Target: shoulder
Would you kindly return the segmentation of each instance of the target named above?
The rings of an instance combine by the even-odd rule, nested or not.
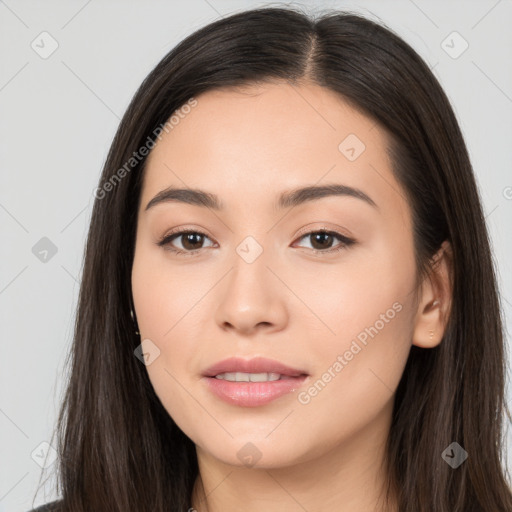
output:
[[[57,501],[50,502],[29,511],[30,512],[55,512],[59,511],[60,512],[60,506],[62,502],[61,500],[55,500]]]

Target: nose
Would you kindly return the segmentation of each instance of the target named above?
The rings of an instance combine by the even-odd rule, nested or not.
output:
[[[237,255],[233,259],[233,267],[220,285],[217,295],[218,303],[215,314],[215,319],[220,328],[227,331],[231,330],[247,336],[263,331],[268,334],[284,329],[288,321],[289,314],[288,309],[289,291],[276,276],[279,272],[274,268],[270,268],[264,251],[252,264],[245,261]]]

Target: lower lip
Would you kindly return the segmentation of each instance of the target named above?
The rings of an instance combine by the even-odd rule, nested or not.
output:
[[[233,382],[213,377],[203,377],[210,390],[218,397],[228,403],[234,405],[248,407],[254,407],[266,404],[282,396],[297,390],[308,377],[305,375],[298,377],[292,377],[281,379],[275,381],[257,382]]]

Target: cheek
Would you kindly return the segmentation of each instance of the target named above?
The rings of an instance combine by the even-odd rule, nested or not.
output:
[[[315,342],[309,347],[303,347],[307,352],[325,349],[327,353],[339,349],[348,349],[351,341],[357,337],[363,343],[375,336],[379,338],[389,336],[398,342],[405,338],[409,343],[407,328],[412,326],[411,308],[416,274],[413,245],[404,239],[402,244],[389,243],[393,238],[384,235],[367,245],[347,252],[340,261],[334,264],[326,265],[320,270],[310,263],[303,263],[286,271],[283,280],[293,284],[293,290],[303,301],[304,306],[292,308],[293,322],[302,323],[307,321],[312,333],[315,329],[322,337],[322,343]]]
[[[385,245],[384,240],[368,251],[360,250],[354,258],[347,256],[343,265],[333,266],[315,277],[314,286],[303,284],[298,293],[307,298],[307,307],[314,315],[307,315],[315,320],[317,334],[309,338],[299,350],[309,357],[314,373],[311,385],[299,399],[299,403],[317,408],[330,414],[343,416],[348,411],[367,419],[388,401],[394,393],[402,375],[410,349],[413,331],[414,314],[412,293],[415,280],[415,264],[412,244],[397,246]],[[334,412],[331,407],[333,402],[341,406]],[[360,407],[364,402],[366,411]]]
[[[166,254],[164,250],[141,244],[136,248],[132,270],[132,292],[141,339],[159,353],[146,368],[154,390],[164,407],[180,427],[184,419],[197,417],[200,412],[195,408],[195,404],[187,390],[195,370],[192,366],[193,355],[198,353],[200,341],[205,339],[200,333],[202,323],[197,315],[202,311],[197,306],[205,287],[204,283],[194,281],[194,275],[183,268],[183,272],[166,262]]]
[[[358,312],[357,320],[340,315],[336,328],[336,335],[326,335],[319,346],[309,346],[309,360],[315,362],[309,384],[298,394],[294,418],[296,422],[294,435],[300,436],[303,445],[315,447],[318,443],[318,433],[321,432],[322,442],[319,453],[327,446],[334,446],[341,442],[359,439],[363,432],[376,428],[384,430],[389,427],[388,422],[391,414],[395,392],[402,376],[410,350],[412,312],[408,305],[398,301],[385,300],[371,305],[367,303],[364,312]],[[391,293],[389,300],[397,298]]]
[[[340,325],[339,333],[310,357],[316,361],[314,375],[309,384],[297,398],[302,410],[296,417],[309,418],[314,417],[316,425],[321,429],[323,438],[335,444],[341,440],[353,439],[367,429],[369,425],[380,425],[385,430],[392,407],[393,399],[404,370],[410,349],[410,339],[412,332],[409,326],[411,315],[405,305],[386,324],[384,320],[375,320],[375,315],[369,312],[362,328],[354,325],[351,329],[356,335],[352,335]],[[305,443],[315,444],[313,427],[303,433]],[[385,313],[387,309],[377,307],[375,311]]]
[[[202,276],[198,274],[193,265],[182,264],[178,265],[171,263],[168,252],[151,242],[148,233],[141,233],[139,242],[136,246],[132,271],[132,291],[140,332],[143,337],[158,340],[163,343],[175,335],[175,330],[182,323],[189,322],[194,315],[194,305],[198,303],[205,286]]]

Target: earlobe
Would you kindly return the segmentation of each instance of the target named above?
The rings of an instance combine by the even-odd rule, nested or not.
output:
[[[453,286],[452,281],[453,268],[452,263],[452,252],[450,243],[445,241],[432,260],[431,271],[422,284],[415,321],[412,344],[424,348],[433,348],[440,344],[444,335],[451,308]]]
[[[441,341],[444,334],[444,326],[442,322],[441,304],[439,300],[436,299],[423,307],[423,311],[418,313],[412,341],[414,345],[424,348],[433,348],[441,343]]]

